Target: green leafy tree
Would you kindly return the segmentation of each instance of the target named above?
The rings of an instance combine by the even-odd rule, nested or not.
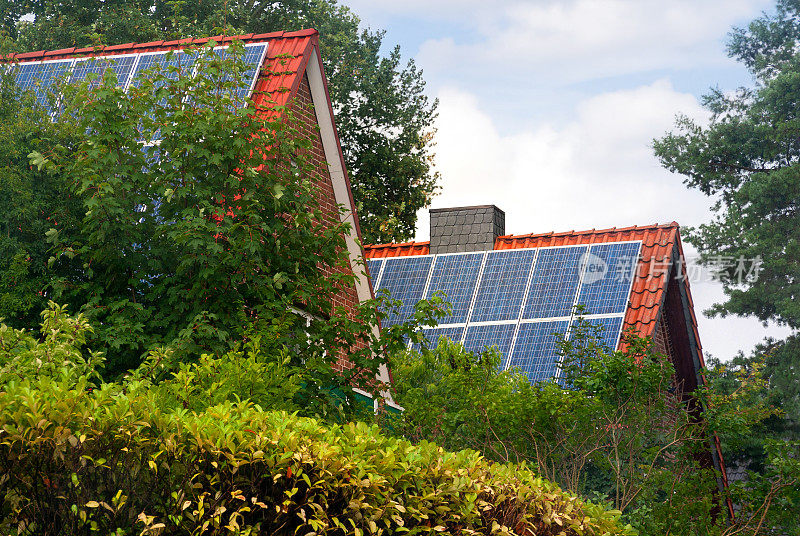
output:
[[[728,494],[737,510],[735,519],[721,534],[794,534],[797,530],[797,520],[800,513],[800,496],[798,492],[800,484],[800,441],[788,439],[782,411],[775,403],[780,401],[771,385],[769,369],[765,364],[765,347],[760,347],[749,358],[740,355],[728,362],[710,361],[706,376],[706,384],[695,393],[706,409],[704,416],[710,429],[714,430],[721,443],[729,476],[733,478]]]
[[[17,50],[56,49],[102,42],[113,44],[175,38],[212,36],[224,32],[232,34],[256,33],[314,27],[320,31],[322,55],[342,145],[358,208],[363,238],[368,243],[399,241],[414,237],[417,211],[427,206],[435,192],[438,178],[432,163],[433,138],[437,104],[424,94],[425,83],[413,60],[404,65],[397,45],[384,54],[384,32],[360,29],[360,18],[335,0],[283,0],[276,2],[249,0],[217,0],[198,2],[151,0],[71,0],[64,2],[19,0],[8,2],[6,29],[15,37]],[[32,13],[33,21],[16,22],[23,13]]]
[[[46,235],[56,251],[52,263],[67,273],[53,280],[54,296],[82,309],[97,327],[96,336],[113,354],[112,368],[134,368],[140,355],[151,346],[181,340],[189,354],[203,350],[220,351],[243,336],[242,327],[257,319],[290,318],[291,308],[303,304],[310,315],[331,316],[330,303],[338,284],[351,284],[343,270],[344,226],[322,226],[306,152],[309,145],[286,120],[270,121],[255,113],[252,102],[237,102],[232,98],[242,68],[203,49],[197,76],[185,73],[154,73],[126,93],[113,85],[113,74],[96,88],[97,79],[64,90],[64,112],[58,122],[89,134],[70,145],[54,145],[48,152],[32,154],[32,162],[40,169],[66,175],[75,186],[74,193],[80,197],[85,214],[74,235],[53,227]],[[318,265],[307,261],[312,250],[333,275],[325,275]],[[178,76],[174,83],[165,84],[168,74]]]
[[[241,44],[236,44],[233,58],[220,58],[208,47],[198,50],[198,74],[193,76],[173,66],[168,72],[154,71],[125,93],[115,86],[112,69],[106,78],[64,88],[59,126],[83,134],[66,143],[51,144],[30,155],[37,172],[64,177],[79,200],[83,217],[70,228],[55,227],[46,233],[53,250],[52,296],[84,314],[95,327],[90,343],[93,348],[107,352],[111,376],[137,367],[146,353],[165,346],[180,360],[195,361],[203,352],[219,356],[259,338],[268,356],[284,352],[290,366],[302,371],[303,388],[295,393],[299,408],[326,416],[337,399],[350,400],[353,385],[369,386],[380,361],[372,357],[377,345],[372,327],[378,321],[374,302],[368,303],[354,316],[332,306],[334,296],[356,280],[349,267],[344,237],[350,228],[345,224],[324,224],[309,156],[311,143],[300,135],[290,112],[268,118],[248,99],[237,101],[235,89],[242,84]],[[334,363],[345,354],[355,367],[337,374]]]
[[[707,125],[679,116],[674,131],[653,143],[656,155],[667,169],[685,175],[685,183],[713,198],[714,220],[689,231],[687,239],[701,252],[701,261],[719,273],[727,299],[710,310],[714,314],[753,315],[763,321],[775,321],[795,329],[800,328],[800,308],[796,299],[800,286],[800,209],[800,150],[797,133],[800,123],[797,104],[800,94],[800,3],[796,0],[777,0],[775,12],[758,17],[745,28],[735,28],[728,38],[728,54],[747,68],[755,84],[730,93],[715,88],[702,100],[711,117]],[[797,497],[786,492],[797,484],[794,462],[799,454],[796,442],[800,420],[797,383],[800,357],[797,334],[783,341],[767,340],[749,356],[741,354],[726,364],[712,363],[711,400],[726,400],[730,414],[713,412],[714,402],[708,404],[732,466],[749,469],[747,479],[738,485],[744,518],[761,530],[795,533],[800,512]],[[767,408],[777,408],[744,433],[734,427]],[[787,512],[791,522],[779,519],[776,512]],[[758,268],[751,272],[755,260]]]
[[[752,534],[790,525],[785,523],[796,503],[797,463],[790,444],[770,444],[761,455],[763,470],[721,495],[715,470],[708,465],[711,430],[717,431],[727,451],[746,447],[776,413],[763,393],[766,384],[759,369],[715,369],[708,373],[708,383],[687,400],[678,397],[672,364],[653,351],[650,340],[631,338],[627,352],[613,352],[603,346],[598,327],[578,321],[569,340],[561,342],[562,380],[531,384],[525,376],[513,370],[500,370],[500,355],[492,349],[475,355],[442,338],[436,348],[398,354],[391,363],[397,387],[397,400],[407,409],[395,428],[412,440],[433,439],[450,448],[472,448],[495,461],[531,464],[542,475],[575,492],[600,500],[617,510],[643,535]],[[731,524],[724,512],[729,495],[736,502],[740,516]],[[702,419],[696,418],[696,407],[704,408]]]
[[[316,534],[477,533],[608,536],[635,534],[620,522],[618,513],[574,497],[524,467],[490,463],[474,451],[448,452],[433,443],[416,444],[383,435],[377,427],[363,422],[332,425],[280,411],[298,385],[287,376],[279,354],[271,354],[256,339],[241,352],[231,352],[184,367],[172,378],[156,384],[146,379],[166,356],[159,352],[135,374],[118,382],[103,382],[98,374],[104,355],[86,350],[92,329],[84,315],[68,316],[64,307],[51,304],[42,314],[41,337],[0,324],[0,530],[4,534]]]
[[[800,146],[796,133],[800,127],[797,104],[800,93],[800,56],[797,52],[800,41],[800,3],[795,0],[778,0],[776,15],[765,15],[751,23],[746,29],[734,29],[728,43],[728,54],[748,68],[756,85],[731,93],[715,88],[702,101],[711,115],[711,122],[705,126],[685,117],[678,117],[675,131],[654,142],[655,153],[666,168],[685,176],[685,183],[714,199],[715,218],[711,222],[690,230],[686,239],[701,251],[701,261],[719,271],[727,299],[711,309],[714,314],[754,315],[764,321],[773,320],[796,328],[800,327],[800,303],[796,298],[800,290],[800,237],[796,231],[800,226]],[[756,259],[761,263],[758,270],[750,272]]]
[[[82,203],[72,192],[72,184],[64,173],[48,173],[31,166],[28,157],[30,153],[61,142],[71,137],[64,129],[51,123],[49,116],[31,95],[22,95],[10,81],[11,74],[2,71],[0,83],[0,315],[8,324],[18,328],[36,326],[39,312],[46,306],[52,273],[47,267],[51,247],[44,238],[49,229],[73,229],[75,224],[83,216]]]

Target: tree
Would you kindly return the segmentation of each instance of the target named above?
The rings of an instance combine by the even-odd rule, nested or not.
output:
[[[675,370],[665,358],[653,352],[651,341],[633,338],[628,352],[613,352],[603,346],[600,327],[578,321],[569,340],[561,343],[562,379],[533,384],[516,370],[501,370],[499,354],[491,350],[475,355],[442,338],[435,348],[396,355],[391,363],[397,388],[397,401],[406,408],[398,428],[411,440],[432,439],[452,449],[471,448],[498,462],[530,463],[540,474],[572,491],[602,501],[623,512],[626,520],[646,534],[696,534],[702,527],[719,525],[713,517],[717,485],[713,468],[703,468],[700,454],[709,448],[705,425],[690,416],[685,405],[675,398],[671,383]],[[674,511],[680,502],[680,515]]]
[[[46,233],[53,250],[48,294],[84,314],[93,325],[92,347],[107,352],[111,377],[138,366],[145,354],[164,346],[179,360],[196,361],[202,353],[222,354],[258,337],[271,355],[290,349],[289,364],[303,369],[305,408],[320,404],[320,412],[328,411],[325,400],[350,397],[353,385],[371,388],[377,365],[372,327],[377,321],[375,303],[369,302],[354,315],[333,306],[333,297],[354,281],[344,240],[349,224],[326,222],[319,207],[308,140],[301,135],[291,112],[268,117],[248,98],[239,101],[235,89],[242,85],[241,43],[233,43],[234,57],[220,58],[210,46],[197,50],[197,75],[174,66],[166,72],[156,69],[125,92],[117,86],[111,69],[102,80],[91,78],[80,85],[63,87],[58,128],[81,135],[41,146],[30,156],[37,173],[64,178],[68,193],[77,198],[82,217],[69,226],[55,226]],[[333,366],[345,354],[355,366],[339,375]],[[314,321],[298,314],[300,308]]]
[[[753,315],[763,321],[773,320],[796,330],[800,325],[800,235],[800,156],[798,104],[800,93],[800,1],[778,0],[774,14],[761,16],[746,27],[734,29],[728,40],[728,54],[746,67],[754,79],[754,86],[729,93],[716,87],[702,100],[711,117],[707,126],[679,116],[674,131],[653,142],[656,155],[667,169],[684,175],[686,184],[713,198],[714,220],[689,231],[686,239],[700,250],[701,261],[719,274],[727,299],[710,310],[713,314]],[[794,532],[800,509],[798,497],[787,495],[784,490],[796,487],[800,407],[797,383],[800,366],[800,348],[797,333],[782,341],[767,340],[749,356],[740,353],[729,364],[712,363],[710,398],[735,400],[729,416],[719,413],[715,422],[732,464],[749,469],[747,480],[740,485],[740,503],[751,524]],[[772,414],[744,435],[741,430],[726,433],[745,413],[759,409],[761,403],[777,408],[781,413]],[[773,514],[786,510],[787,516],[783,521]],[[750,391],[750,399],[742,399],[739,393]]]
[[[655,353],[649,340],[630,337],[627,352],[613,352],[604,347],[598,327],[581,321],[574,325],[570,339],[561,342],[562,380],[531,384],[525,376],[513,370],[501,370],[499,354],[491,349],[475,355],[442,338],[436,348],[398,354],[391,363],[397,386],[397,399],[406,409],[399,424],[393,426],[411,440],[432,439],[452,449],[472,448],[494,461],[531,464],[543,476],[576,493],[599,500],[623,512],[623,517],[643,535],[709,535],[758,534],[781,527],[787,535],[793,533],[800,478],[796,444],[761,440],[760,471],[732,485],[724,495],[719,492],[717,471],[707,463],[711,430],[717,432],[728,453],[752,452],[753,442],[777,414],[764,395],[763,367],[715,366],[707,375],[707,383],[694,392],[692,402],[680,400],[673,386],[675,370],[666,358]],[[723,514],[727,497],[732,497],[739,510],[733,523]],[[703,419],[696,419],[690,410],[698,403],[704,407]]]
[[[329,87],[365,242],[372,243],[407,240],[415,235],[416,211],[429,205],[437,187],[438,176],[432,164],[433,133],[432,123],[436,116],[437,103],[424,95],[425,82],[412,60],[403,67],[399,47],[393,47],[386,55],[382,55],[384,32],[359,29],[360,19],[346,7],[333,0],[283,0],[279,2],[264,2],[256,0],[215,0],[204,2],[149,0],[124,1],[76,0],[55,3],[37,0],[18,0],[9,2],[9,16],[17,21],[20,14],[31,13],[34,22],[5,23],[6,29],[15,37],[18,50],[54,49],[91,45],[100,41],[111,44],[183,37],[213,36],[225,31],[229,35],[316,27],[321,33],[321,51],[329,82]]]
[[[46,304],[52,274],[47,267],[51,247],[44,238],[48,229],[72,229],[83,215],[82,204],[76,195],[69,194],[73,187],[64,173],[47,173],[30,165],[28,155],[32,152],[64,141],[70,137],[65,130],[51,123],[49,116],[30,95],[21,95],[10,79],[10,74],[2,73],[0,83],[0,318],[17,329],[36,325],[39,312]]]
[[[800,325],[800,247],[800,146],[797,135],[800,125],[797,103],[800,97],[800,3],[796,0],[778,0],[776,15],[765,15],[751,23],[747,29],[734,29],[728,43],[728,54],[748,68],[756,85],[730,93],[714,88],[702,101],[712,116],[706,127],[686,117],[678,117],[675,131],[654,142],[655,154],[667,169],[684,175],[686,184],[713,198],[714,220],[688,231],[687,240],[700,250],[702,262],[719,273],[727,299],[711,309],[714,314],[754,315],[764,321],[773,320],[797,329]]]

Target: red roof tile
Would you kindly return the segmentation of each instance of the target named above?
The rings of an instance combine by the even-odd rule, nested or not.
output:
[[[410,242],[394,244],[365,245],[365,259],[376,258],[421,255],[425,255],[429,254],[430,245],[430,241],[422,242],[415,242]]]

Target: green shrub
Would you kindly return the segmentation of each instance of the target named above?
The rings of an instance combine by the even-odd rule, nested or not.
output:
[[[416,444],[382,435],[377,427],[361,423],[330,426],[283,411],[267,411],[251,400],[240,401],[234,385],[266,407],[282,407],[296,387],[283,367],[283,355],[271,360],[256,342],[243,350],[179,367],[168,379],[155,383],[140,369],[122,383],[102,383],[94,368],[102,364],[103,356],[83,350],[84,334],[89,328],[82,316],[72,318],[54,304],[44,315],[41,338],[0,325],[0,534],[377,534],[412,533],[578,535],[628,534],[631,530],[619,527],[618,513],[573,498],[522,466],[490,463],[474,451],[448,452],[431,442]],[[142,367],[158,368],[169,356],[153,352]],[[278,383],[284,381],[286,396],[279,394]]]
[[[73,389],[63,381],[42,378],[35,383],[10,383],[0,395],[0,488],[7,531],[14,527],[38,534],[99,532],[191,534],[323,533],[328,534],[420,532],[535,534],[621,534],[615,514],[569,496],[523,467],[489,463],[473,451],[448,452],[429,442],[416,445],[381,435],[376,427],[361,423],[326,427],[317,421],[280,412],[264,412],[247,403],[215,405],[202,412],[163,411],[144,393],[125,394],[119,386],[107,384],[91,392]]]

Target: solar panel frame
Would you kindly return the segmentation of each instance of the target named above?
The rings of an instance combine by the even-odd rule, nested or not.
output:
[[[26,62],[20,62],[14,65],[20,70],[15,77],[15,84],[23,91],[32,90],[38,102],[47,109],[52,115],[56,110],[49,110],[47,94],[54,83],[59,79],[68,80],[70,76],[74,59],[68,59],[49,60]],[[30,83],[24,83],[20,86],[20,76],[23,71],[28,70],[41,72],[45,67],[50,68],[46,78],[37,77],[32,73],[30,76]],[[59,73],[54,73],[52,67],[63,66]],[[61,95],[56,95],[57,100]],[[38,85],[34,80],[39,81]]]
[[[376,290],[379,291],[388,290],[391,299],[399,299],[403,304],[397,313],[386,311],[387,315],[383,322],[385,326],[393,325],[401,322],[408,318],[416,305],[424,297],[433,261],[433,256],[410,256],[408,257],[394,257],[385,259],[382,271],[380,284]],[[396,275],[403,267],[403,262],[411,265],[418,264],[420,269],[414,270],[412,266],[405,270],[406,276],[398,281],[400,276]],[[414,281],[412,289],[403,290],[401,285],[410,278]],[[392,290],[387,282],[394,287],[399,287],[399,293]],[[417,272],[416,276],[411,272]]]
[[[178,49],[174,50],[167,50],[144,52],[140,54],[128,85],[126,91],[132,86],[139,87],[142,73],[152,72],[157,65],[159,66],[158,71],[162,73],[166,78],[172,81],[177,80],[179,76],[185,75],[191,78],[195,76],[197,68],[196,63],[199,56],[198,51],[191,49]],[[177,72],[170,68],[176,66]],[[161,58],[169,61],[157,61]],[[188,57],[188,62],[183,61]]]
[[[250,65],[247,59],[256,60],[252,62],[252,73],[248,76],[242,76],[250,79],[247,87],[237,90],[237,100],[243,102],[245,98],[253,93],[258,77],[267,49],[267,43],[252,43],[245,45],[245,52],[241,59],[245,64]],[[215,51],[229,48],[229,46],[223,46],[221,47],[215,47]],[[245,73],[250,72],[250,68]],[[256,50],[260,48],[262,50]]]
[[[140,54],[118,54],[120,55],[98,56],[94,56],[74,59],[68,83],[73,84],[85,81],[89,73],[93,73],[99,75],[97,79],[91,83],[91,88],[97,87],[105,73],[106,69],[101,70],[96,68],[104,62],[113,62],[114,65],[109,67],[117,74],[118,86],[126,90],[134,74],[134,70],[138,64]],[[84,66],[90,66],[89,69],[84,69]]]
[[[186,74],[192,77],[196,74],[197,67],[195,64],[199,56],[198,50],[192,49],[176,49],[174,50],[165,50],[145,52],[140,54],[140,61],[134,74],[141,74],[150,70],[160,63],[162,71],[172,80],[176,79],[177,75],[184,74],[184,67]],[[170,59],[168,62],[158,62],[158,58]],[[173,71],[168,67],[176,67],[178,72]],[[132,82],[136,80],[137,76],[133,76]],[[186,58],[190,60],[187,62],[182,61]]]
[[[463,342],[464,350],[477,353],[484,351],[488,347],[496,346],[502,357],[503,364],[508,358],[513,338],[513,334],[517,327],[516,322],[504,322],[501,323],[471,324],[467,326],[464,335]]]
[[[380,282],[380,278],[384,264],[384,259],[371,259],[367,258],[366,263],[367,271],[368,275],[373,282],[373,288],[377,291]],[[373,273],[373,265],[377,265]]]
[[[422,331],[423,335],[428,342],[427,347],[432,349],[438,347],[439,339],[444,336],[448,337],[453,342],[461,343],[464,337],[464,333],[466,329],[465,325],[457,325],[455,326],[439,326],[432,328],[423,328]],[[411,348],[418,350],[420,346],[412,343]],[[437,337],[435,341],[430,337],[432,336]]]
[[[519,324],[507,358],[504,364],[505,369],[516,367],[533,382],[546,381],[557,377],[561,359],[555,351],[557,347],[557,339],[554,332],[566,338],[570,324],[569,320],[558,320],[549,319],[541,321],[524,321]],[[524,352],[523,356],[518,355]]]
[[[535,267],[538,250],[534,248],[488,251],[484,261],[469,318],[470,323],[475,322],[494,322],[510,320],[518,320],[526,297],[531,274]],[[519,271],[518,275],[523,277],[514,277],[512,272],[505,270],[508,260],[514,261],[518,258],[511,267],[518,267]],[[497,277],[505,279],[511,279],[511,285],[498,289]],[[512,299],[515,294],[518,294],[518,299]]]
[[[522,307],[522,320],[550,318],[567,318],[572,315],[579,288],[582,273],[580,263],[581,256],[588,251],[588,245],[541,247],[536,258],[536,263],[532,272],[525,301]],[[571,266],[568,273],[563,270],[563,263],[568,261]]]
[[[585,256],[584,271],[581,277],[580,289],[576,298],[576,306],[583,305],[582,315],[615,314],[623,313],[627,308],[641,250],[641,241],[622,241],[596,244],[592,245]],[[597,280],[590,270],[600,261],[605,266],[605,271]]]
[[[461,324],[466,323],[469,317],[470,309],[473,305],[480,271],[486,256],[486,252],[468,252],[464,253],[440,254],[436,255],[430,271],[430,279],[424,297],[429,300],[435,292],[440,291],[445,292],[446,300],[452,304],[452,312],[439,320],[441,324]],[[437,273],[437,269],[442,271]]]
[[[569,336],[572,337],[573,329],[579,318],[591,324],[600,325],[602,329],[599,335],[599,341],[608,351],[615,351],[618,346],[624,324],[624,314],[620,314],[601,316],[587,316],[577,317],[570,322],[570,329]]]

